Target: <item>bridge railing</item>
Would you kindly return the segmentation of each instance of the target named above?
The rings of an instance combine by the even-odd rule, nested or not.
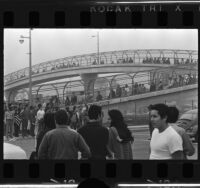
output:
[[[113,91],[114,89],[115,97],[114,95],[112,96],[110,95],[111,87],[106,87],[102,89],[99,88],[95,89],[93,93],[90,93],[86,96],[83,92],[80,96],[80,92],[74,92],[73,88],[71,89],[70,87],[69,91],[72,91],[64,94],[59,94],[58,98],[60,102],[59,105],[65,105],[65,100],[67,95],[69,99],[69,100],[66,105],[80,105],[86,103],[92,103],[97,102],[103,103],[107,102],[111,99],[120,99],[119,102],[122,100],[123,102],[123,98],[131,96],[136,96],[142,94],[147,93],[164,90],[172,88],[176,88],[194,84],[198,83],[198,77],[197,79],[196,75],[193,75],[189,78],[186,74],[186,77],[183,77],[183,78],[173,82],[170,82],[161,86],[160,85],[150,86],[150,84],[147,76],[146,75],[146,80],[142,79],[142,81],[133,84],[131,82],[127,83],[127,82],[124,83],[122,82],[119,86],[121,90],[120,94],[118,93],[117,95],[117,86],[119,83],[114,86],[115,87],[112,86]],[[72,104],[71,101],[71,97],[73,91],[77,97],[77,102]],[[97,97],[99,91],[102,97],[102,98],[98,100]],[[48,97],[46,100],[44,96],[43,101],[48,101]],[[73,87],[80,87],[80,85],[73,86],[72,84]],[[119,78],[120,81],[124,81],[121,79],[123,78]],[[45,91],[40,91],[41,93]]]
[[[98,63],[97,54],[95,53],[86,55],[82,55],[64,58],[54,60],[45,62],[32,66],[32,76],[44,73],[57,71],[62,69],[69,69],[79,67],[85,67],[97,65],[109,64],[128,64],[126,63],[135,64],[139,63],[144,64],[159,64],[182,65],[186,65],[197,64],[198,60],[198,55],[197,51],[185,50],[125,50],[123,51],[101,52],[99,56],[100,56],[99,60],[99,64]],[[5,84],[18,80],[23,79],[29,76],[29,68],[25,68],[18,71],[9,74],[4,77]]]

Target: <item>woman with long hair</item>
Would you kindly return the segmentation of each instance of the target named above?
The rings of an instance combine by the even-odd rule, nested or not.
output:
[[[108,112],[110,122],[109,135],[109,146],[110,150],[114,153],[114,158],[117,159],[133,159],[132,150],[132,146],[131,144],[133,143],[134,139],[130,131],[127,127],[127,125],[124,121],[124,119],[121,112],[118,110],[113,109]]]

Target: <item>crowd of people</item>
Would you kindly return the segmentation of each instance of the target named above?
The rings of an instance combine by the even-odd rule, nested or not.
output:
[[[114,159],[132,159],[132,151],[131,144],[133,141],[133,137],[128,129],[126,124],[120,111],[114,110],[109,111],[110,123],[110,128],[104,127],[102,123],[103,117],[103,113],[101,107],[96,105],[91,105],[90,107],[84,106],[77,109],[74,105],[72,112],[68,107],[65,109],[59,109],[53,110],[39,104],[37,110],[35,110],[34,115],[31,113],[32,107],[28,111],[28,106],[24,106],[24,111],[21,111],[16,120],[15,113],[20,110],[11,106],[5,111],[5,137],[10,141],[14,141],[19,138],[19,127],[22,126],[21,130],[22,137],[24,138],[30,135],[36,139],[36,149],[31,156],[31,159],[81,159]],[[22,116],[23,112],[26,112],[26,116]],[[18,129],[12,129],[18,125]],[[34,120],[30,118],[34,116]],[[29,124],[30,120],[30,128],[28,128]],[[82,154],[80,158],[79,152]]]
[[[30,136],[34,137],[36,141],[36,147],[31,156],[30,159],[118,159],[133,159],[134,152],[133,151],[134,137],[132,133],[128,128],[126,123],[120,110],[114,109],[108,111],[108,126],[103,125],[103,119],[104,115],[101,107],[97,105],[84,106],[77,108],[74,106],[72,110],[67,107],[64,109],[51,109],[46,106],[39,104],[36,110],[32,105],[29,109],[27,104],[22,109],[11,106],[5,111],[5,117],[4,124],[5,136],[8,140],[9,136],[11,141],[15,141],[19,136],[20,125],[21,127],[21,134],[23,138]],[[150,133],[151,137],[150,142],[150,148],[149,159],[155,160],[184,159],[194,154],[195,150],[188,136],[183,128],[176,125],[179,115],[179,110],[173,106],[168,106],[165,104],[155,104],[149,106],[149,122],[151,126]]]
[[[170,58],[169,58],[161,57],[163,58],[159,57],[153,57],[155,58],[149,57],[147,57],[143,59],[143,64],[172,64],[170,62]]]
[[[196,59],[190,59],[186,58],[188,59],[180,58],[182,59],[178,58],[180,59],[176,58],[174,60],[174,64],[177,65],[184,65],[193,64],[197,64],[198,60],[199,59],[194,60]]]
[[[49,100],[49,103],[45,103],[36,105],[29,106],[29,104],[23,103],[15,104],[11,103],[7,105],[4,105],[4,136],[5,140],[10,141],[14,141],[20,138],[21,137],[24,139],[28,137],[35,137],[36,134],[42,129],[44,125],[43,120],[44,115],[46,112],[50,112],[54,113],[60,109],[60,107],[58,106],[54,106]],[[89,107],[85,104],[82,105],[78,106],[66,106],[66,110],[67,112],[70,116],[71,122],[71,126],[75,129],[76,129],[82,125],[83,125],[86,119],[85,115]]]
[[[39,66],[32,69],[32,75],[33,75],[45,72],[59,70],[59,69],[68,68],[78,67],[82,65],[77,61],[75,62],[62,63],[58,64],[54,65],[55,66],[50,65],[50,67],[45,67]],[[142,59],[142,63],[145,64],[171,64],[171,62],[170,58],[162,57],[147,57]],[[193,64],[197,64],[198,60],[182,58],[174,58],[174,65],[184,65]],[[112,60],[109,62],[112,64],[120,64],[135,63],[132,57],[128,57],[126,58],[118,58],[116,61]],[[9,81],[10,81],[22,78],[28,76],[28,74],[26,76],[25,72],[27,71],[21,71],[10,75],[9,79],[6,80]],[[95,59],[92,63],[92,65],[105,64],[105,61],[102,59],[101,58],[99,62]],[[26,72],[28,73],[28,71]]]
[[[190,74],[181,75],[181,74],[174,77],[169,77],[168,82],[164,84],[162,80],[159,80],[159,82],[157,84],[155,80],[151,82],[149,88],[143,83],[134,82],[133,84],[129,85],[128,84],[122,85],[117,84],[116,88],[110,88],[110,92],[108,96],[102,96],[101,92],[99,91],[97,91],[96,101],[100,101],[104,99],[104,100],[109,99],[124,97],[141,94],[149,92],[157,91],[165,89],[181,87],[183,86],[197,83],[198,80],[197,75],[193,74],[194,75]]]

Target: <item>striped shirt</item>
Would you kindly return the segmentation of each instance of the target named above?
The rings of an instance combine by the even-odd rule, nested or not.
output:
[[[20,125],[22,121],[19,115],[17,114],[15,114],[14,117],[14,121],[17,126],[21,126]]]

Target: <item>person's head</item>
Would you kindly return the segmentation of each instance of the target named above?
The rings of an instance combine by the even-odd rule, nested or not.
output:
[[[179,110],[174,106],[170,106],[172,107],[167,107],[169,108],[168,113],[168,117],[167,121],[170,123],[174,123],[177,122],[177,121],[179,117]]]
[[[119,110],[115,109],[111,109],[113,110],[109,110],[108,115],[109,115],[109,119],[107,119],[111,121],[111,124],[113,124],[117,123],[117,125],[122,125],[122,124],[124,121],[123,115],[122,114]]]
[[[100,106],[96,105],[91,105],[89,108],[88,113],[89,119],[92,120],[98,120],[102,118],[102,108]]]
[[[41,109],[42,105],[40,104],[38,104],[38,109]]]
[[[68,121],[69,123],[69,118],[66,111],[62,109],[63,110],[57,110],[59,111],[55,112],[55,121],[56,125],[67,125]]]
[[[156,104],[149,106],[151,121],[152,124],[154,128],[158,128],[158,129],[164,126],[168,123],[169,109],[169,107],[167,105],[163,104],[159,103],[161,104]]]
[[[55,122],[54,113],[50,112],[46,112],[48,113],[45,113],[44,118],[44,124],[45,128],[54,129],[56,127]]]

